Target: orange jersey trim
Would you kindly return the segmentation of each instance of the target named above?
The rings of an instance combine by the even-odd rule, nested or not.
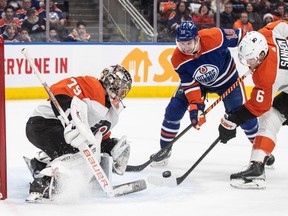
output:
[[[171,62],[175,70],[176,68],[176,71],[178,67],[185,62],[191,60],[198,58],[199,56],[215,49],[216,49],[221,46],[223,42],[223,38],[221,30],[217,28],[213,28],[209,29],[204,29],[199,31],[198,34],[200,38],[201,49],[199,53],[196,54],[198,55],[186,55],[181,52],[178,47],[175,49],[171,59]],[[206,42],[204,44],[203,40],[204,41]]]
[[[271,153],[273,150],[275,146],[275,144],[273,140],[267,137],[261,136],[256,136],[253,147],[253,149],[260,149],[266,152],[267,153]]]

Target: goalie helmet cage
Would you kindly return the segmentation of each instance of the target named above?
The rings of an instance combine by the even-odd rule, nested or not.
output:
[[[4,41],[2,36],[0,36],[0,199],[3,200],[7,198],[7,177],[6,156],[6,122],[5,103],[5,82],[4,61]]]

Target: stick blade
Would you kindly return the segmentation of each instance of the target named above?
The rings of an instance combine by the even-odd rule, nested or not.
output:
[[[126,183],[119,185],[113,186],[113,191],[115,196],[120,196],[124,195],[141,191],[146,189],[147,187],[146,181],[144,179],[140,179],[132,182]]]
[[[128,172],[139,172],[146,168],[146,166],[144,165],[140,165],[136,166],[138,165],[132,166],[134,165],[129,165],[127,166],[125,171]]]
[[[151,184],[155,185],[156,186],[162,186],[160,187],[165,186],[172,187],[177,186],[177,181],[175,177],[171,176],[167,178],[160,177],[156,176],[148,176],[147,181]]]
[[[22,48],[21,53],[25,55],[27,54],[27,49],[26,48]]]

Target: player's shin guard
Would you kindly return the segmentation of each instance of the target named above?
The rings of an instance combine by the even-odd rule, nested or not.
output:
[[[256,118],[250,120],[245,122],[244,124],[240,125],[240,126],[244,131],[247,137],[252,144],[254,143],[254,140],[258,131],[258,122]]]
[[[161,130],[161,134],[160,143],[161,148],[165,148],[176,136],[179,130],[180,126],[180,121],[169,121],[165,119],[164,120],[162,124]],[[166,166],[168,164],[168,160],[171,155],[171,153],[172,147],[164,151],[159,157],[154,160],[151,164],[152,167]]]
[[[163,123],[162,124],[161,131],[160,144],[161,148],[163,148],[167,146],[176,136],[179,130],[180,126],[180,121],[171,121],[164,119]]]

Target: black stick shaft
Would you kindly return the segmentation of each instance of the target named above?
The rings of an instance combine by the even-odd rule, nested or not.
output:
[[[165,151],[169,148],[173,146],[173,144],[181,138],[186,132],[190,130],[193,126],[194,125],[190,124],[179,134],[165,147],[161,149],[155,154],[147,161],[144,163],[140,165],[128,165],[126,169],[126,171],[131,172],[138,172],[143,170],[144,169],[163,153]],[[204,111],[203,115],[205,115],[208,113],[218,104],[232,91],[253,71],[249,70],[247,72],[237,79],[237,81],[228,88],[219,98]]]
[[[187,177],[198,165],[206,156],[217,144],[220,140],[220,137],[218,137],[210,146],[202,155],[192,166],[192,167],[181,176],[176,178],[177,185],[180,185]]]

